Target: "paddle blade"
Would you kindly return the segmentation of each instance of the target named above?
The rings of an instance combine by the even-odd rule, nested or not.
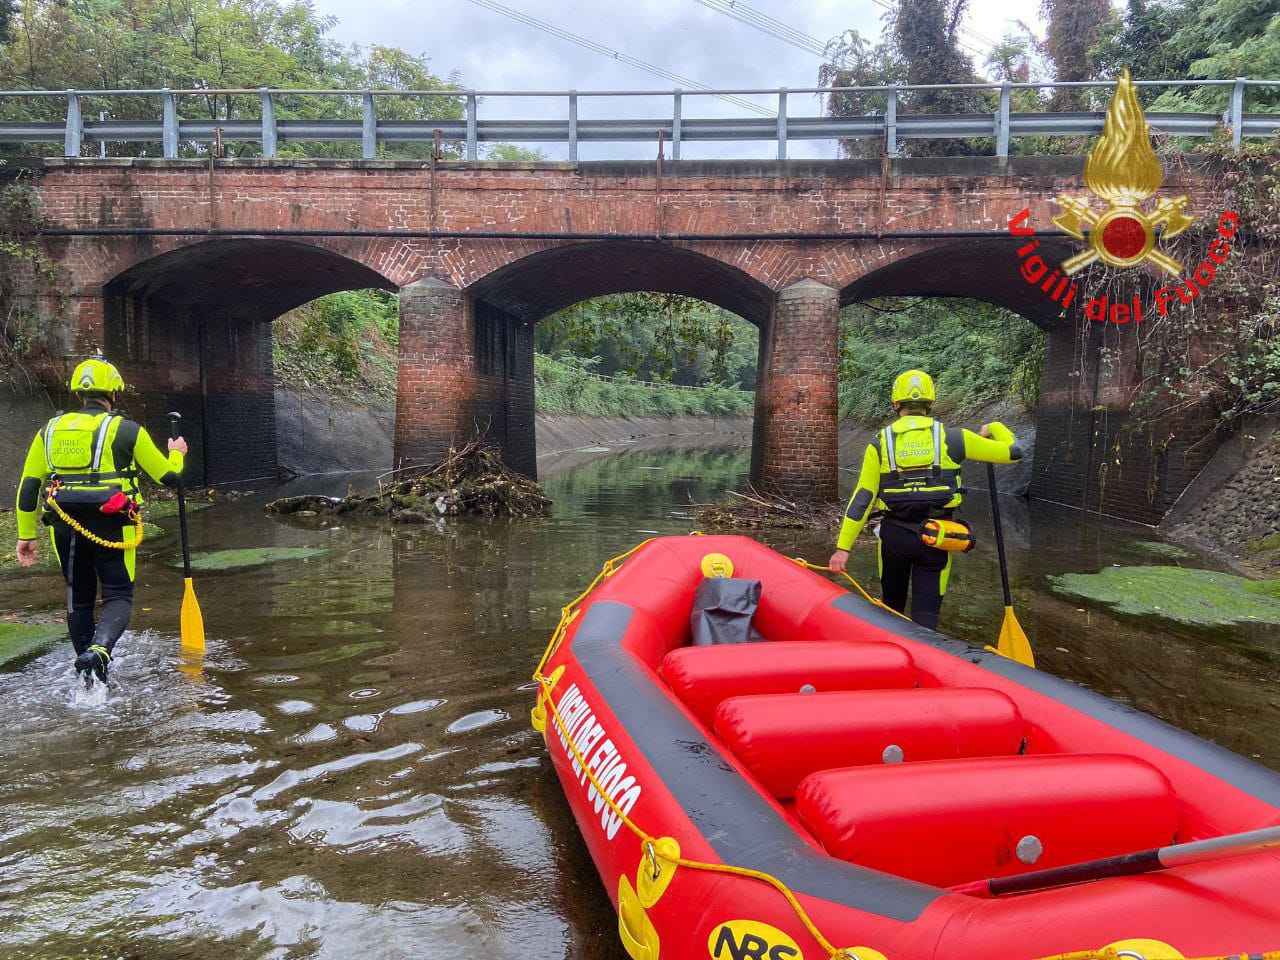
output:
[[[181,640],[182,649],[202,653],[205,649],[205,634],[202,614],[194,590],[192,578],[184,578],[184,594],[180,612]]]
[[[1011,606],[1006,606],[998,642],[997,653],[1030,667],[1035,667],[1034,657],[1030,643]]]

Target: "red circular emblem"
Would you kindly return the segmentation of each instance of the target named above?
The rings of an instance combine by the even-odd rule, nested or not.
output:
[[[1118,216],[1108,222],[1103,229],[1102,240],[1103,246],[1110,255],[1120,260],[1133,259],[1142,253],[1147,243],[1146,229],[1143,223],[1133,217],[1125,216]]]

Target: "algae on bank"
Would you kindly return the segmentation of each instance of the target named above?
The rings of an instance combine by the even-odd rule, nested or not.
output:
[[[20,665],[51,648],[67,637],[66,627],[60,624],[43,623],[39,624],[0,621],[0,669]]]
[[[1252,581],[1232,574],[1193,568],[1162,566],[1117,567],[1090,574],[1071,573],[1047,578],[1053,590],[1063,594],[1108,605],[1117,613],[1145,617],[1151,617],[1204,626],[1229,626],[1252,623],[1280,625],[1280,580]]]
[[[326,549],[307,547],[257,547],[230,549],[198,554],[192,557],[191,564],[193,570],[214,571],[240,569],[289,560],[304,560],[327,553]],[[177,561],[174,566],[181,566],[181,561]]]

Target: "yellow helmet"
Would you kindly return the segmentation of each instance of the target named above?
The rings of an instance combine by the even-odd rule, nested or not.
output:
[[[72,392],[94,392],[113,393],[124,389],[125,384],[116,367],[110,363],[98,358],[92,358],[79,363],[72,374],[69,385]]]
[[[930,376],[923,371],[912,369],[901,374],[895,379],[892,389],[891,402],[895,404],[912,401],[933,403],[936,397],[934,384]]]

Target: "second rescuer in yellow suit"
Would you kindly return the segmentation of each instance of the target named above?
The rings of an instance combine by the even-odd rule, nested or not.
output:
[[[925,626],[936,628],[952,562],[952,552],[929,544],[926,521],[951,519],[963,500],[960,484],[960,465],[966,459],[994,463],[1011,463],[1023,457],[1012,432],[1000,422],[987,423],[978,434],[963,428],[947,427],[929,416],[936,394],[932,379],[922,371],[910,369],[895,379],[891,399],[899,418],[883,429],[866,449],[856,487],[849,502],[829,566],[834,573],[845,570],[849,550],[873,512],[883,512],[879,528],[879,568],[885,604],[905,614],[910,589],[912,620]]]

